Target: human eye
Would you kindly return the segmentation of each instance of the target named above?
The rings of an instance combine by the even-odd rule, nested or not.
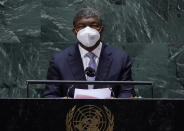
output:
[[[77,25],[76,28],[78,29],[82,29],[86,27],[85,25]]]
[[[95,24],[91,24],[90,27],[93,28],[98,29],[100,26],[101,25]]]

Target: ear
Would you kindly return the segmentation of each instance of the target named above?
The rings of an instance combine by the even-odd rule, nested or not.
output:
[[[104,26],[101,26],[100,35],[102,35],[104,30]]]
[[[77,36],[77,33],[75,28],[73,28],[72,31],[75,36]]]

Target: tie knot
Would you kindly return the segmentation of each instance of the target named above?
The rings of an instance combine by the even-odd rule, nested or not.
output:
[[[88,54],[87,52],[85,56],[89,57],[90,59],[94,59],[95,55],[94,53],[90,52],[88,52]]]

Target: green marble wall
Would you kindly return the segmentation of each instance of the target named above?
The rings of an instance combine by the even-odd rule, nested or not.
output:
[[[134,80],[147,80],[155,82],[154,89],[154,96],[164,98],[184,98],[184,13],[184,0],[101,0],[21,0],[0,0],[0,98],[9,98],[26,97],[26,86],[25,81],[28,79],[45,79],[48,66],[48,62],[52,54],[67,47],[76,41],[72,33],[72,22],[75,12],[82,7],[92,7],[97,9],[102,13],[105,27],[105,30],[103,38],[104,41],[116,47],[126,51],[132,59],[133,63],[133,74]],[[43,87],[39,86],[31,86],[31,97],[39,97]],[[138,94],[146,97],[150,97],[150,89],[137,87],[136,90]]]

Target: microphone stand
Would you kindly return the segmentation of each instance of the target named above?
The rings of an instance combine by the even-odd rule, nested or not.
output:
[[[67,93],[67,99],[69,99],[69,94],[70,90],[75,86],[73,85],[72,85],[68,88]]]
[[[115,97],[114,91],[113,91],[112,87],[108,87],[112,94],[112,97]]]
[[[84,78],[86,74],[88,76],[90,77],[94,77],[95,75],[95,70],[93,68],[89,67],[87,67],[84,72],[84,73],[80,78],[79,80],[82,80],[83,76]],[[75,86],[73,85],[72,85],[68,88],[67,93],[67,100],[69,98],[69,94],[70,90]]]

